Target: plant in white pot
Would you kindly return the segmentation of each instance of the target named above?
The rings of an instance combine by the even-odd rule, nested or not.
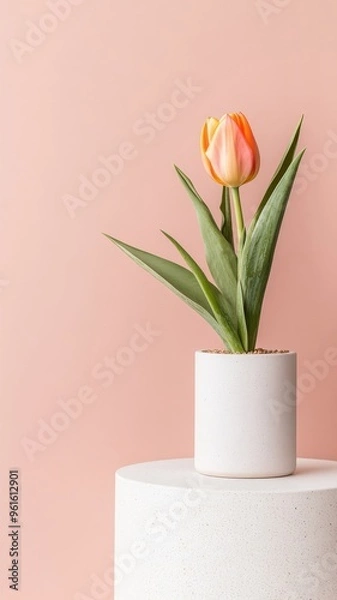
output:
[[[296,464],[296,401],[289,402],[287,391],[296,387],[296,356],[295,352],[256,349],[257,337],[261,311],[279,232],[289,197],[304,150],[296,155],[302,119],[298,125],[287,149],[249,225],[245,224],[241,206],[240,187],[255,178],[259,170],[259,151],[248,121],[242,113],[224,114],[220,120],[208,117],[201,132],[201,153],[205,168],[214,181],[222,187],[222,198],[220,207],[222,222],[218,225],[211,212],[188,177],[176,166],[176,171],[195,208],[204,244],[206,259],[212,281],[182,245],[167,233],[162,232],[176,248],[186,264],[186,267],[136,248],[112,237],[106,236],[137,263],[166,285],[208,322],[220,337],[224,347],[218,350],[202,350],[196,352],[195,377],[195,469],[204,474],[228,477],[271,477],[289,475],[294,471]]]

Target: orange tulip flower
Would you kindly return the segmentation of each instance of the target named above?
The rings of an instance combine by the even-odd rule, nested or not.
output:
[[[224,186],[233,188],[237,188],[255,178],[259,170],[260,162],[259,150],[250,126],[245,116],[241,113],[225,114],[219,121],[215,118],[211,117],[207,119],[202,130],[200,142],[202,159],[205,167],[210,176],[218,183]]]

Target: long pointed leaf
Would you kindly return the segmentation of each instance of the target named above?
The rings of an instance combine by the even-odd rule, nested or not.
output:
[[[253,350],[255,346],[262,305],[278,237],[284,214],[297,171],[304,152],[304,149],[292,162],[274,190],[262,211],[255,226],[249,228],[240,263],[240,275],[248,330],[249,350]]]
[[[230,200],[229,188],[223,185],[222,198],[220,208],[223,218],[221,227],[221,231],[226,240],[229,242],[234,252],[234,240],[232,218]]]
[[[107,234],[103,235],[118,247],[136,263],[164,284],[194,310],[208,322],[221,338],[222,329],[214,317],[207,300],[202,291],[194,275],[187,269],[173,262],[129,245]],[[215,286],[212,287],[216,290]]]
[[[303,115],[302,115],[287,149],[282,158],[265,193],[253,219],[250,227],[255,227],[261,213],[272,193],[287,170],[292,162],[294,158],[298,142],[303,121]]]
[[[205,248],[206,260],[215,282],[226,300],[228,313],[235,324],[236,318],[236,294],[237,272],[237,263],[236,256],[232,247],[225,237],[221,233],[209,209],[196,190],[190,179],[176,166],[176,170],[195,207]]]
[[[242,289],[240,281],[238,283],[237,296],[237,300],[238,322],[238,326],[240,337],[243,347],[246,352],[248,351],[249,342],[248,337],[248,332],[246,320],[245,310]]]
[[[206,276],[200,267],[184,248],[170,235],[163,231],[162,233],[169,239],[179,252],[193,273],[210,305],[215,317],[222,329],[222,338],[229,350],[242,353],[243,349],[240,339],[227,316],[222,311],[217,296],[214,292]]]

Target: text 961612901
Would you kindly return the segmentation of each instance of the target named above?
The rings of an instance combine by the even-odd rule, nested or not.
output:
[[[9,554],[10,564],[8,570],[9,589],[19,591],[20,584],[19,565],[20,555],[19,551],[20,547],[20,531],[21,527],[19,519],[20,502],[20,487],[19,474],[18,470],[9,470],[9,523],[8,527],[9,549]]]

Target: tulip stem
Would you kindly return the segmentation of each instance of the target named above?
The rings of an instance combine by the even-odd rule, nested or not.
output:
[[[239,250],[244,239],[244,235],[245,229],[240,197],[239,187],[235,188],[231,188],[234,205],[236,220],[238,239],[238,246]]]

